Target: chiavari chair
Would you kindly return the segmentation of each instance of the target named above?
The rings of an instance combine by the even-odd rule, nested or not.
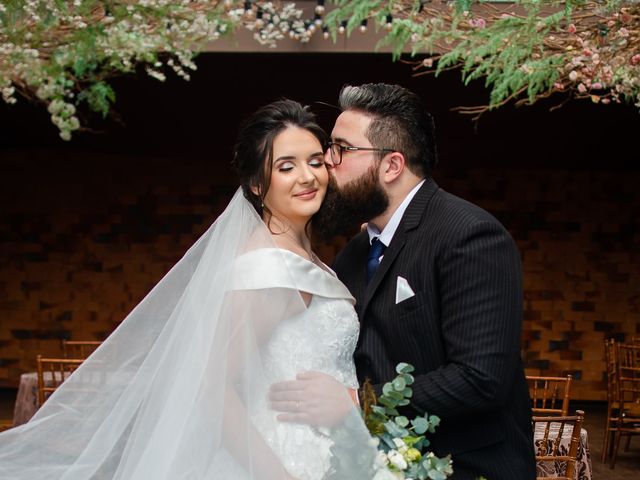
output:
[[[607,409],[605,429],[603,439],[603,444],[601,460],[604,463],[607,457],[612,454],[613,440],[617,424],[619,407],[617,399],[618,395],[616,378],[617,376],[617,360],[616,344],[615,339],[611,338],[604,341],[605,364],[607,388]]]
[[[564,377],[538,376],[526,376],[532,402],[532,413],[535,415],[556,415],[567,416],[569,411],[570,391],[572,380],[572,376],[568,375]]]
[[[102,342],[98,341],[72,341],[63,339],[62,342],[63,358],[80,359],[86,359],[97,347],[101,345]]]
[[[44,358],[38,354],[37,361],[38,397],[39,406],[41,406],[46,400],[68,377],[83,361],[82,359],[54,358]]]
[[[539,471],[551,470],[554,474],[553,478],[557,480],[574,480],[581,429],[584,418],[584,411],[578,410],[574,416],[532,416],[533,430],[543,430],[541,437],[537,436],[535,441],[536,459]],[[571,428],[570,439],[568,443],[562,441],[565,430],[568,435]],[[542,480],[548,477],[539,476],[536,480]]]
[[[616,354],[616,379],[618,410],[615,432],[615,442],[609,465],[614,468],[622,437],[627,437],[627,447],[631,436],[640,435],[640,344],[624,344],[618,343],[615,348]]]

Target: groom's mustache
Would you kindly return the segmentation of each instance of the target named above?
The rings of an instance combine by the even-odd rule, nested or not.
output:
[[[342,187],[338,186],[334,176],[330,171],[326,196],[320,209],[314,216],[312,220],[312,228],[315,239],[325,242],[338,235],[348,235],[362,224],[383,213],[389,207],[389,199],[387,194],[379,183],[377,176],[377,168],[373,166],[360,177],[346,184]]]

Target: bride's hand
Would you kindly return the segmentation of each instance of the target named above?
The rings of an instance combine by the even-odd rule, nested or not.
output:
[[[269,397],[272,409],[282,413],[277,417],[279,421],[301,423],[319,427],[332,427],[342,422],[354,407],[354,403],[351,396],[345,386],[329,375],[318,372],[306,372],[297,375],[297,380],[282,382],[272,385]]]

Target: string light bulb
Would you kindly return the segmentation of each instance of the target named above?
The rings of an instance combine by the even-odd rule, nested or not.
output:
[[[367,27],[368,21],[367,19],[363,19],[361,22],[359,29],[362,34],[366,33],[367,31]]]
[[[262,28],[260,27],[264,26],[263,13],[262,9],[259,8],[257,11],[256,15],[256,19],[255,24],[258,28]]]
[[[347,22],[348,21],[344,20],[343,21],[342,20],[338,29],[338,33],[340,34],[344,34],[346,30]]]
[[[391,14],[388,14],[386,17],[385,29],[388,31],[391,31],[393,27],[393,18]]]
[[[319,15],[323,14],[325,10],[325,0],[317,0],[317,4],[315,8],[315,13]]]
[[[326,26],[325,25],[322,29],[323,34],[323,38],[326,40],[330,38],[329,28]]]
[[[253,13],[252,5],[251,1],[245,1],[244,4],[244,13],[247,18],[249,18],[253,17],[254,11]]]

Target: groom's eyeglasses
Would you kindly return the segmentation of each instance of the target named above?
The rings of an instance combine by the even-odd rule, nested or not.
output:
[[[396,151],[395,149],[381,148],[358,147],[352,146],[345,146],[338,143],[330,142],[327,145],[330,152],[331,161],[334,166],[340,165],[342,161],[343,152],[364,151],[389,152],[388,153]]]

